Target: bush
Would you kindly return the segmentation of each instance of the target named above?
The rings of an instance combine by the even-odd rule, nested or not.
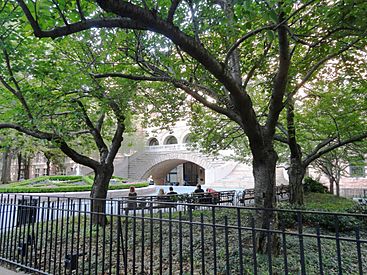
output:
[[[359,217],[332,214],[337,212],[346,213],[365,213],[366,209],[360,206],[352,200],[335,196],[331,194],[310,193],[305,195],[305,205],[301,207],[295,206],[288,203],[280,203],[280,208],[288,210],[303,210],[310,211],[331,212],[328,214],[306,213],[302,214],[302,221],[304,225],[319,226],[323,229],[335,232],[337,224],[340,232],[346,232],[354,230],[358,226],[366,228],[367,220]],[[285,211],[279,213],[279,217],[280,225],[284,225],[285,228],[294,228],[297,226],[298,216],[296,211]]]
[[[306,177],[304,180],[304,185],[303,183],[304,191],[307,192],[321,193],[325,193],[327,192],[327,188],[321,183],[309,177]]]
[[[0,186],[0,193],[37,193],[66,192],[70,192],[91,191],[93,183],[94,175],[88,176],[43,176],[36,178],[13,183]],[[114,176],[113,178],[118,180],[118,182],[114,184],[110,184],[109,190],[128,189],[131,185],[137,187],[135,188],[146,187],[150,184],[147,182],[141,182],[129,183],[123,182],[127,179],[123,178]],[[74,184],[72,183],[84,181],[84,184]],[[53,187],[47,186],[49,185],[53,185]],[[49,181],[56,181],[54,182],[48,182]]]

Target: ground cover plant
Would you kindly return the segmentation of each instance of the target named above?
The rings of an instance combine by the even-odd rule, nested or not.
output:
[[[65,176],[61,175],[59,176],[43,176],[36,178],[26,180],[12,183],[4,185],[0,185],[0,193],[37,193],[60,192],[91,191],[93,185],[94,175],[84,176]],[[131,186],[140,187],[144,187],[148,186],[148,182],[128,182],[126,178],[119,177],[114,175],[110,181],[109,190],[127,189]]]
[[[40,208],[37,214],[39,222],[32,224],[22,224],[0,235],[0,254],[14,260],[54,274],[63,273],[65,268],[64,255],[77,254],[76,271],[66,270],[66,273],[81,274],[93,273],[104,274],[180,274],[213,274],[215,269],[220,274],[239,274],[242,266],[244,274],[254,274],[254,267],[256,262],[258,274],[283,274],[287,268],[288,274],[300,274],[301,242],[303,247],[306,274],[319,274],[321,269],[328,274],[339,274],[339,270],[346,274],[358,274],[360,269],[367,270],[367,237],[366,222],[361,219],[358,232],[353,228],[338,233],[321,223],[316,225],[303,220],[303,236],[299,238],[299,228],[297,224],[289,224],[275,228],[273,233],[280,241],[280,255],[264,254],[253,254],[255,242],[253,238],[254,211],[248,208],[198,206],[177,208],[162,208],[161,211],[149,210],[125,213],[123,202],[109,202],[106,209],[108,222],[106,226],[93,225],[88,214],[89,206],[87,201],[76,200],[39,202]],[[27,249],[21,255],[18,243],[28,243]],[[316,215],[320,222],[328,215]],[[301,214],[302,218],[306,218],[308,214]],[[341,254],[338,258],[338,248]]]

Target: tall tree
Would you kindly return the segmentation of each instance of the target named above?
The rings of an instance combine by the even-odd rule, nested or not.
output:
[[[183,90],[203,105],[227,117],[239,125],[247,137],[253,159],[252,163],[255,182],[255,204],[260,207],[271,208],[275,207],[275,168],[278,157],[274,147],[275,130],[280,113],[285,106],[284,97],[287,91],[293,94],[305,85],[327,61],[332,59],[353,46],[365,45],[365,23],[363,19],[367,4],[364,0],[359,2],[322,0],[318,1],[233,1],[229,0],[217,1],[121,1],[107,0],[85,1],[54,1],[58,4],[48,5],[46,1],[29,1],[17,0],[33,29],[36,36],[55,38],[94,28],[120,29],[140,31],[149,31],[144,34],[135,32],[138,36],[133,57],[138,64],[137,75],[118,66],[114,67],[112,73],[103,73],[98,77],[122,77],[136,80],[163,81]],[[268,229],[272,220],[271,212],[259,213],[257,221],[258,225]],[[264,101],[259,107],[254,100],[257,96]],[[264,251],[264,242],[259,242],[259,249]]]
[[[51,42],[37,41],[18,30],[2,41],[1,69],[0,78],[1,100],[3,108],[0,118],[0,129],[13,129],[36,138],[48,141],[53,146],[58,148],[74,161],[91,168],[95,174],[91,197],[96,199],[92,205],[92,211],[105,213],[105,203],[109,182],[114,170],[113,161],[123,141],[123,134],[129,122],[129,99],[134,93],[136,87],[127,81],[120,80],[118,85],[106,86],[96,80],[74,60],[70,60],[68,56],[63,55],[61,43],[57,46]],[[99,153],[99,160],[95,160],[81,152],[85,143],[93,143]],[[104,224],[105,220],[104,215],[93,215],[94,223]],[[81,49],[78,53],[85,63],[91,62]],[[68,47],[82,47],[79,41],[64,44]],[[127,97],[116,97],[116,93],[121,94],[123,88]]]

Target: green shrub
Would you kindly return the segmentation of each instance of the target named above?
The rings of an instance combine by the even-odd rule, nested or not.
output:
[[[307,177],[304,179],[303,188],[304,186],[304,191],[307,192],[321,193],[325,193],[327,192],[327,188],[321,183],[309,177]]]
[[[330,214],[304,213],[302,217],[303,224],[315,226],[318,225],[323,229],[330,231],[335,231],[337,223],[340,232],[347,232],[353,230],[358,226],[362,227],[366,227],[367,223],[366,219],[358,217],[338,215],[331,214],[336,212],[349,213],[366,213],[367,210],[360,206],[352,200],[335,196],[331,194],[311,193],[305,194],[305,205],[301,207],[297,207],[288,203],[281,203],[279,208],[290,210],[302,210],[326,212],[330,212]],[[279,212],[278,219],[279,217],[280,225],[285,225],[285,228],[296,228],[298,219],[297,212],[293,212]]]
[[[94,174],[89,176],[44,176],[32,179],[22,181],[0,186],[0,193],[37,193],[60,192],[70,192],[87,191],[91,191],[94,178]],[[121,181],[109,186],[109,190],[127,189],[131,186],[135,186],[137,188],[146,187],[150,184],[147,182],[125,183],[121,180],[126,180],[125,178],[119,177],[113,177]],[[75,182],[79,182],[84,180],[85,184],[76,185]],[[48,185],[53,185],[57,187],[48,187]],[[51,180],[56,182],[47,182]]]

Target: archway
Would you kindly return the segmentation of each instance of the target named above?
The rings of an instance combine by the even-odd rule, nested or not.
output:
[[[205,168],[199,165],[192,162],[180,159],[172,159],[160,162],[153,166],[144,174],[144,178],[151,176],[156,184],[188,185],[194,186],[199,183],[203,185],[205,182]]]

